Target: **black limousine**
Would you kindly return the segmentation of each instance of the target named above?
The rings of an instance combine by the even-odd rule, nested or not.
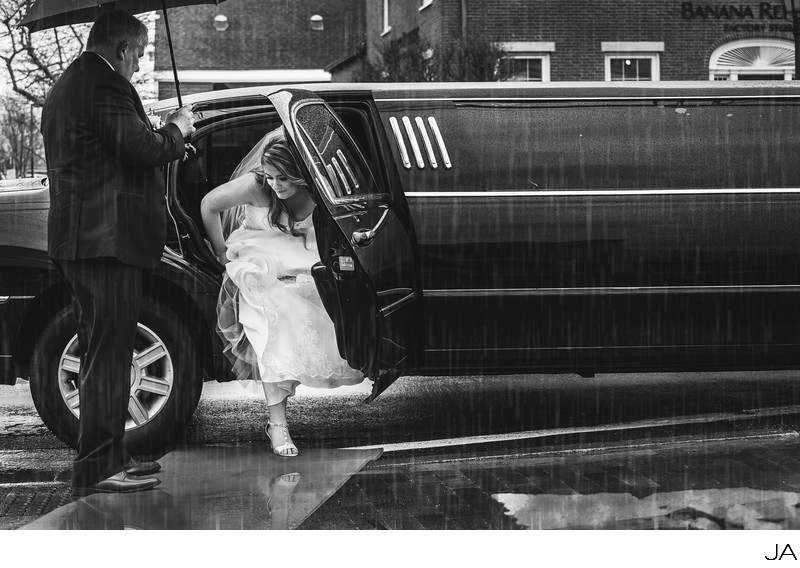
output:
[[[800,368],[800,86],[786,82],[669,83],[330,84],[240,89],[188,96],[199,117],[192,140],[197,154],[166,168],[170,229],[160,268],[148,275],[131,375],[128,436],[135,450],[153,447],[186,422],[196,406],[203,381],[231,379],[215,327],[215,309],[222,269],[206,245],[199,210],[202,196],[228,179],[235,166],[266,132],[283,125],[317,199],[314,221],[322,260],[311,271],[336,330],[341,355],[375,380],[371,399],[402,375],[623,372]],[[0,383],[29,378],[36,407],[47,426],[65,441],[75,444],[80,403],[75,381],[81,364],[67,296],[45,253],[47,180],[0,186]],[[176,106],[174,99],[151,105],[154,120]]]

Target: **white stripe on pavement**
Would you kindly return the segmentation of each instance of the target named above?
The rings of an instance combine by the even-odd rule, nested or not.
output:
[[[532,439],[558,435],[613,431],[659,427],[666,426],[744,420],[789,414],[800,414],[800,404],[791,406],[775,407],[762,409],[744,410],[739,412],[715,413],[693,416],[645,420],[596,426],[565,428],[556,428],[488,435],[484,435],[397,443],[368,445],[342,448],[348,450],[360,450],[382,448],[385,453],[412,450],[426,449]]]
[[[50,486],[65,485],[69,486],[69,479],[64,481],[26,481],[14,482],[0,483],[0,488],[18,488],[22,486]]]

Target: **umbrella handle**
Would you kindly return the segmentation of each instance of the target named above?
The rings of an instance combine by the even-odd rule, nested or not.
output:
[[[180,87],[174,53],[169,23],[167,13],[166,0],[162,0],[162,10],[164,15],[164,19],[171,60],[177,96],[179,108],[183,106],[182,99],[180,91]]]

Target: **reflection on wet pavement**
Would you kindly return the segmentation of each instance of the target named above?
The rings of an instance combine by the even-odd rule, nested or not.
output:
[[[66,505],[23,527],[27,529],[99,529],[104,528],[161,529],[289,529],[297,527],[354,474],[381,455],[382,450],[341,450],[307,449],[295,458],[288,459],[275,456],[261,447],[199,447],[173,451],[159,460],[163,469],[158,475],[162,482],[157,488],[145,492],[126,494],[93,494]]]
[[[381,449],[302,449],[299,457],[288,459],[275,456],[263,445],[183,447],[162,457],[161,485],[151,491],[125,495],[96,494],[67,504],[34,521],[36,504],[59,497],[50,493],[66,490],[66,481],[34,482],[28,490],[18,486],[0,505],[0,517],[6,509],[30,522],[24,528],[261,529],[590,529],[800,529],[800,434],[791,428],[766,433],[762,430],[715,438],[674,437],[597,443],[515,446],[512,452],[488,445],[480,449],[387,453],[379,460]]]
[[[800,494],[795,492],[765,491],[746,488],[732,488],[658,493],[641,499],[630,494],[617,494],[603,493],[588,495],[537,495],[506,493],[493,495],[521,525],[530,529],[624,529],[641,528],[666,529],[800,529]]]
[[[600,447],[554,447],[529,453],[465,455],[451,459],[430,456],[386,457],[358,474],[298,528],[305,529],[758,529],[800,529],[800,437],[795,431],[772,435],[700,441],[676,439]]]

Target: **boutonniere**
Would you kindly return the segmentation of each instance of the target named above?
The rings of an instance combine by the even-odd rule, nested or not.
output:
[[[160,115],[156,115],[151,108],[148,112],[148,118],[150,122],[154,129],[158,129],[164,126],[164,123]]]

